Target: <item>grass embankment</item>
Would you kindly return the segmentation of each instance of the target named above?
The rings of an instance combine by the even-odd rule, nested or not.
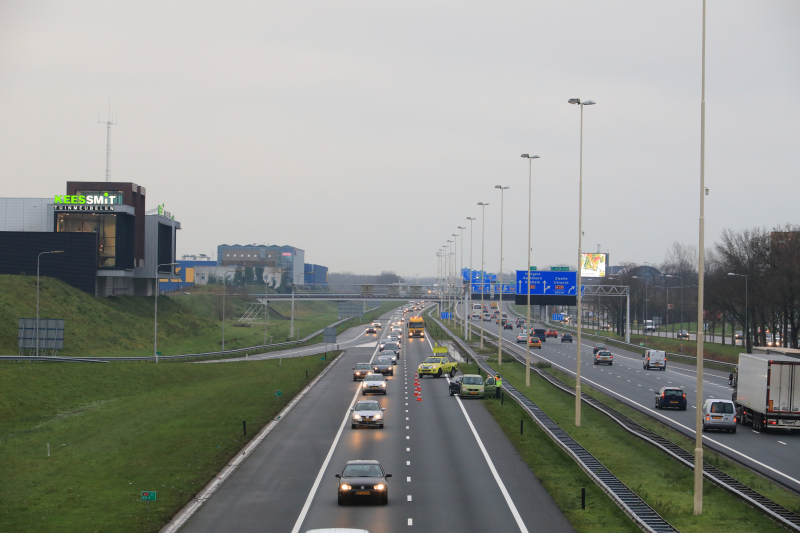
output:
[[[100,299],[78,290],[56,279],[41,278],[40,318],[63,318],[65,322],[65,348],[59,355],[70,356],[153,356],[154,298],[123,296]],[[196,293],[158,297],[158,348],[163,355],[216,351],[221,349],[222,333],[222,286],[214,292],[206,287]],[[0,279],[0,354],[17,354],[17,318],[36,316],[36,277],[2,275]],[[226,350],[264,344],[264,317],[250,327],[234,327],[237,320],[254,300],[248,296],[228,294],[225,300],[226,328]],[[323,301],[295,301],[295,339],[298,331],[301,337],[337,321],[337,303]],[[290,321],[271,313],[266,342],[283,342],[289,337]],[[272,307],[286,317],[291,316],[291,301],[271,302]],[[387,303],[380,308],[389,310],[394,304]]]
[[[70,363],[41,365],[5,365],[0,380],[0,532],[60,532],[65,531],[156,532],[313,378],[333,359],[312,356],[304,358],[224,364],[75,365]],[[142,490],[157,490],[159,501],[151,503],[149,514],[139,496]],[[242,420],[247,422],[247,437],[243,436]],[[51,449],[51,457],[47,457],[47,442]],[[273,390],[283,391],[277,399]]]
[[[585,405],[582,411],[582,427],[574,427],[574,397],[555,388],[533,372],[530,387],[525,387],[524,367],[515,362],[497,367],[495,356],[497,352],[487,348],[480,352],[491,356],[489,362],[493,369],[499,368],[504,378],[528,396],[557,423],[666,519],[683,532],[723,531],[727,532],[766,531],[782,531],[779,526],[736,498],[706,482],[704,486],[704,515],[697,517],[693,515],[693,473],[658,450],[630,435],[607,417]],[[511,400],[502,405],[493,400],[486,400],[485,404],[536,475],[578,531],[621,531],[633,526],[624,515],[607,512],[610,507],[617,508],[544,433],[534,426],[528,436],[528,423],[534,424],[529,415]],[[706,449],[704,453],[707,461],[778,503],[796,512],[800,511],[800,497],[745,468]],[[588,387],[583,388],[587,392],[648,428],[679,444],[688,451],[693,451],[693,441],[658,422]],[[587,510],[580,510],[580,489],[584,485],[587,489]],[[574,386],[574,379],[550,368],[549,372]],[[519,420],[526,420],[526,435],[519,436]],[[504,355],[504,362],[513,360]]]

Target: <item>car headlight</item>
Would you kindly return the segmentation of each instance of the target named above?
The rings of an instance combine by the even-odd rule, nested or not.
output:
[[[352,487],[346,484],[342,484],[341,486],[340,484],[340,490],[350,490]]]
[[[357,371],[354,373],[357,375],[361,375],[361,372]]]
[[[386,387],[386,383],[385,382],[381,382],[381,386],[384,387]]]
[[[365,381],[363,382],[362,383],[362,387],[366,387],[368,383]]]
[[[374,370],[377,371],[378,369],[378,367],[374,367]]]
[[[384,484],[378,484],[373,488],[376,490],[384,490],[385,486]]]
[[[353,419],[357,420],[361,420],[362,419],[361,415],[355,414],[353,415]]]
[[[377,419],[381,419],[382,417],[382,415],[380,414],[376,414],[374,418]]]

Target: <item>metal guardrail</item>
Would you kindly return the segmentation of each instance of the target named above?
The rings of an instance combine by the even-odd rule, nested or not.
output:
[[[640,529],[653,533],[668,533],[679,531],[664,519],[634,492],[617,478],[596,458],[574,440],[530,399],[504,380],[502,387],[533,419],[540,428],[579,465],[582,470],[601,488]],[[488,376],[496,372],[468,346],[450,331],[442,322],[431,316],[434,321],[485,371]]]
[[[155,361],[155,356],[123,357],[61,357],[39,356],[0,356],[0,361],[55,362],[89,362],[94,363],[117,362],[140,362]],[[304,343],[323,333],[323,328],[299,340],[227,350],[223,351],[192,354],[183,354],[167,356],[158,356],[158,360],[171,360],[190,359],[221,356],[285,346],[291,346]],[[335,327],[354,318],[349,316],[326,327]],[[364,311],[365,313],[379,309],[379,306]]]
[[[800,532],[800,516],[778,504],[713,466],[703,462],[703,476],[719,487],[738,497],[787,529]],[[586,393],[581,393],[581,400],[610,418],[628,432],[666,453],[681,464],[690,469],[694,469],[694,456],[673,442],[643,427],[628,417]],[[556,387],[575,397],[575,389],[552,375],[532,366],[532,370]],[[525,362],[522,356],[508,350],[504,345],[505,352],[524,366]],[[497,346],[497,340],[487,340],[491,344]],[[497,339],[496,334],[485,332]],[[509,346],[513,348],[519,348],[515,345]],[[464,345],[456,338],[457,343]],[[511,342],[504,338],[505,343]]]
[[[639,349],[646,349],[646,347],[637,344],[629,343],[619,340],[590,333],[582,332],[581,336],[592,337],[607,342],[617,343],[629,347]],[[711,363],[732,369],[736,369],[739,365],[732,363],[711,359],[704,357],[703,362]],[[681,358],[691,360],[696,363],[698,357],[688,355],[670,352],[666,352],[667,356],[671,358]],[[547,325],[551,327],[555,327],[550,321],[538,319],[536,322]],[[559,328],[572,332],[577,332],[576,328],[558,325]],[[509,307],[509,311],[520,318],[525,316]]]

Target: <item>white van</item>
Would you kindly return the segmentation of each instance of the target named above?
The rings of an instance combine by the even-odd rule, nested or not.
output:
[[[650,332],[655,332],[655,328],[654,321],[652,320],[645,320],[644,323],[644,329],[645,333]]]
[[[644,359],[643,364],[643,368],[647,370],[654,368],[662,370],[665,370],[667,362],[666,357],[666,352],[658,350],[646,350],[643,356]]]
[[[715,429],[726,430],[735,434],[737,428],[736,413],[736,406],[731,400],[707,399],[702,406],[702,431],[705,432],[709,429]]]

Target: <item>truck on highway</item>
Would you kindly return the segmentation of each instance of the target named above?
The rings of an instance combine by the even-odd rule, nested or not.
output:
[[[418,337],[425,338],[424,328],[425,329],[424,319],[418,316],[414,316],[409,319],[408,326],[408,338]]]
[[[742,424],[752,424],[753,429],[760,432],[769,428],[792,429],[800,429],[800,359],[774,353],[766,349],[766,353],[740,354],[737,371],[729,376],[730,384],[734,389],[732,399],[736,406],[737,421]]]

